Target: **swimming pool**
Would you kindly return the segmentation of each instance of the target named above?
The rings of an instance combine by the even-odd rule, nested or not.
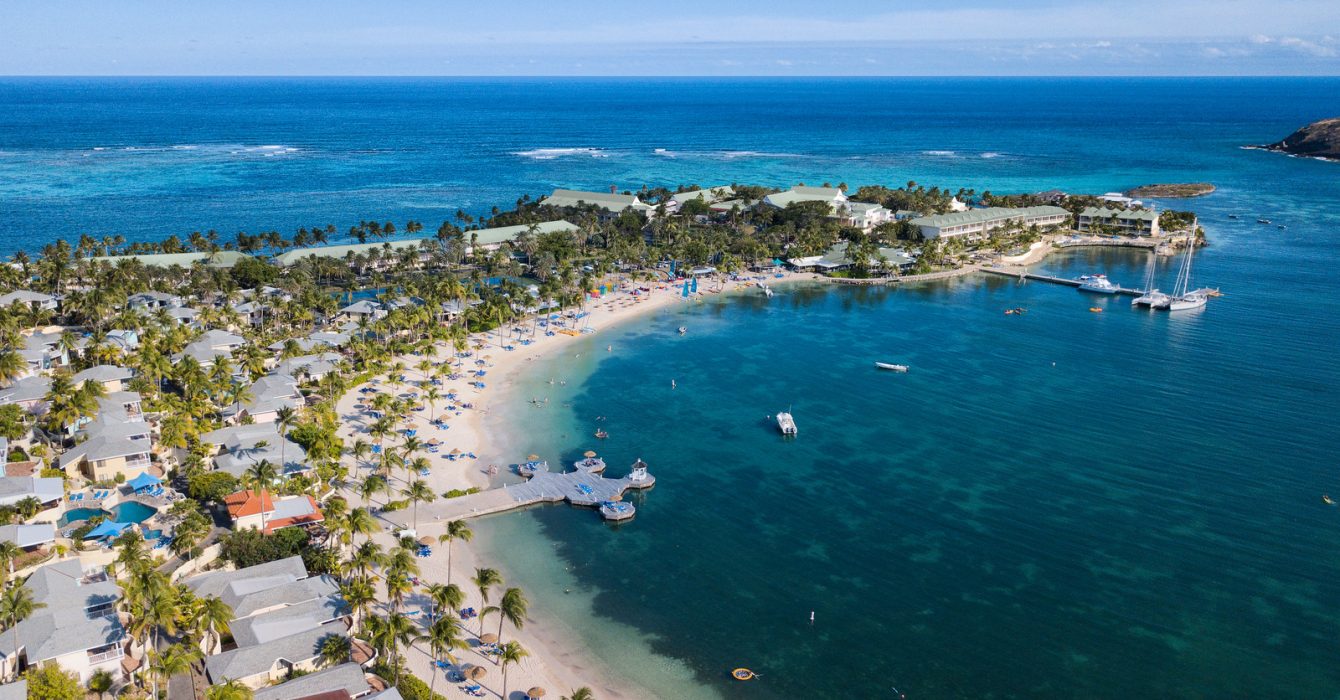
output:
[[[95,516],[106,516],[114,522],[123,523],[140,523],[157,513],[156,509],[138,502],[128,501],[114,507],[110,512],[94,508],[77,508],[67,511],[59,522],[62,527],[76,522],[88,520]]]

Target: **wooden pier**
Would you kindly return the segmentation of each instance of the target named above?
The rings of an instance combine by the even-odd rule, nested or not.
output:
[[[1050,276],[1027,272],[1025,268],[1008,268],[1004,267],[998,268],[982,267],[982,272],[1023,280],[1032,280],[1064,285],[1077,288],[1083,283],[1078,280]],[[1144,290],[1116,287],[1113,293],[1123,295],[1137,297],[1144,295]]]
[[[543,503],[555,503],[566,501],[575,506],[597,508],[604,501],[619,501],[627,491],[651,488],[655,483],[655,477],[646,471],[646,465],[639,460],[630,475],[622,478],[606,478],[593,471],[580,469],[562,473],[547,471],[538,471],[523,483],[509,485],[459,497],[439,500],[419,506],[419,527],[430,526],[436,521],[440,523],[498,513]],[[412,511],[408,509],[386,514],[387,520],[407,528],[412,523]]]

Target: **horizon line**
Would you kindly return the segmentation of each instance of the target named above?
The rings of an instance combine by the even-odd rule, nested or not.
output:
[[[1261,79],[1290,78],[1329,79],[1340,78],[1340,73],[1310,74],[1283,73],[1275,74],[1225,74],[1205,73],[1183,74],[1099,73],[1083,74],[1044,73],[1030,74],[1024,73],[940,74],[936,73],[880,74],[827,74],[787,75],[755,74],[663,74],[658,75],[545,73],[527,74],[355,74],[247,73],[225,74],[151,74],[71,73],[67,74],[0,74],[0,79],[29,78],[38,79],[87,78],[133,79],[138,78],[246,78],[267,79],[282,78],[327,79],[584,79],[600,78],[636,80],[667,79],[767,79],[772,80],[799,79],[917,79],[921,78],[1002,79],[1100,79],[1123,78],[1160,79]]]

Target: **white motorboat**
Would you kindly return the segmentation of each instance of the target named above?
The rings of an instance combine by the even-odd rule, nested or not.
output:
[[[879,362],[875,362],[875,366],[880,369],[889,370],[897,372],[907,372],[910,368],[906,365],[889,363]]]
[[[1105,275],[1100,274],[1096,275],[1085,275],[1078,278],[1080,284],[1078,288],[1082,291],[1107,294],[1113,294],[1117,292],[1119,287],[1111,283]]]
[[[789,412],[781,412],[776,415],[776,420],[779,428],[783,435],[796,435],[798,431],[794,420],[792,416]]]
[[[685,335],[687,332],[687,327],[683,326],[682,326],[678,328],[678,333],[681,335]]]

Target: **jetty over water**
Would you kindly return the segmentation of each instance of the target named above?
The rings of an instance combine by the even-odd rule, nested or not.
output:
[[[1079,280],[1050,276],[1027,272],[1026,268],[1016,267],[982,267],[981,272],[1014,278],[1021,280],[1033,280],[1069,286],[1077,288],[1084,284]],[[1138,297],[1144,294],[1144,290],[1116,287],[1112,291],[1117,294]]]
[[[435,520],[444,522],[493,514],[537,504],[566,501],[575,506],[597,508],[604,502],[621,500],[626,491],[650,488],[655,482],[655,477],[648,473],[646,465],[639,459],[628,476],[620,478],[606,478],[594,471],[579,469],[562,473],[547,471],[536,471],[526,482],[504,486],[454,498],[444,499],[420,506],[419,524],[423,525]],[[410,510],[393,512],[387,516],[391,521],[407,526],[410,522]]]

